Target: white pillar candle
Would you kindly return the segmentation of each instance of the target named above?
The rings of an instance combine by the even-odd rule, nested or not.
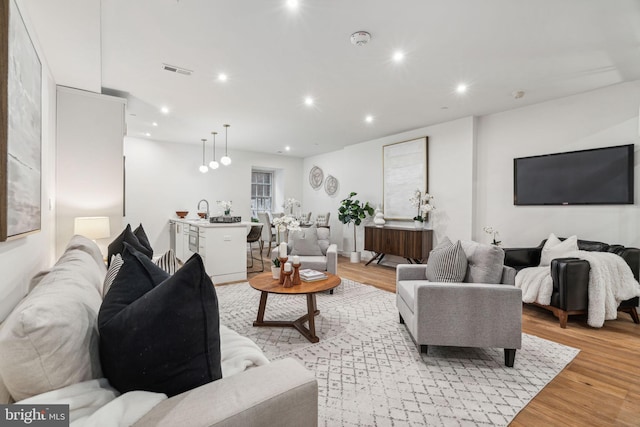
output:
[[[284,267],[284,271],[287,272],[291,272],[292,270],[292,264],[288,262],[286,263],[285,263]]]
[[[283,257],[281,258],[287,257],[287,243],[285,242],[281,242],[280,245],[278,253],[279,257]]]
[[[299,256],[295,255],[297,256],[293,256],[293,264],[300,264],[300,260]]]

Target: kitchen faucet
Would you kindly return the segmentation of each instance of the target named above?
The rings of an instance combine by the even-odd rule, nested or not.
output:
[[[209,202],[205,199],[203,199],[198,202],[197,209],[199,212],[200,208],[200,204],[203,202],[207,203],[206,204],[206,215],[204,219],[208,219],[209,217]]]

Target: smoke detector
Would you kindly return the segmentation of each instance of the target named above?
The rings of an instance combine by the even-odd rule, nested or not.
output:
[[[350,38],[352,44],[356,45],[357,46],[361,46],[365,45],[370,41],[371,37],[370,33],[369,33],[365,31],[358,31],[354,33],[353,33]]]
[[[518,90],[513,92],[512,91],[512,95],[514,99],[519,99],[524,97],[525,93],[525,91],[523,90]]]

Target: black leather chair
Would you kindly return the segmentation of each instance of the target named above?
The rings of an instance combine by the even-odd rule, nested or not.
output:
[[[256,258],[253,254],[253,249],[252,245],[254,242],[258,242],[258,245],[260,245],[259,241],[262,234],[263,224],[253,224],[247,236],[247,243],[249,244],[250,260],[250,264],[246,267],[252,269],[254,266],[254,260],[259,260],[261,263],[261,268],[260,272],[264,272],[264,260],[262,257],[262,251],[260,247],[258,247],[259,251],[259,258]]]
[[[553,284],[553,290],[550,305],[546,306],[535,304],[550,310],[559,319],[561,328],[566,328],[567,321],[569,315],[586,313],[588,306],[588,288],[590,267],[588,261],[575,258],[559,258],[553,260],[550,267]],[[606,252],[614,253],[622,257],[630,267],[636,280],[638,280],[640,272],[640,249],[618,245],[612,245],[594,241],[578,240],[578,250]],[[505,248],[505,259],[504,264],[519,270],[528,267],[539,266],[542,249],[546,241],[546,238],[535,248]],[[639,303],[639,298],[635,297],[621,303],[617,310],[629,313],[636,324],[640,324],[640,319],[636,308]]]

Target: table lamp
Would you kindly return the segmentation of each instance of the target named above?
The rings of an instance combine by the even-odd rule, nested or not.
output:
[[[74,234],[82,235],[94,241],[97,239],[109,238],[111,234],[110,229],[110,222],[109,217],[76,217],[74,221]]]

